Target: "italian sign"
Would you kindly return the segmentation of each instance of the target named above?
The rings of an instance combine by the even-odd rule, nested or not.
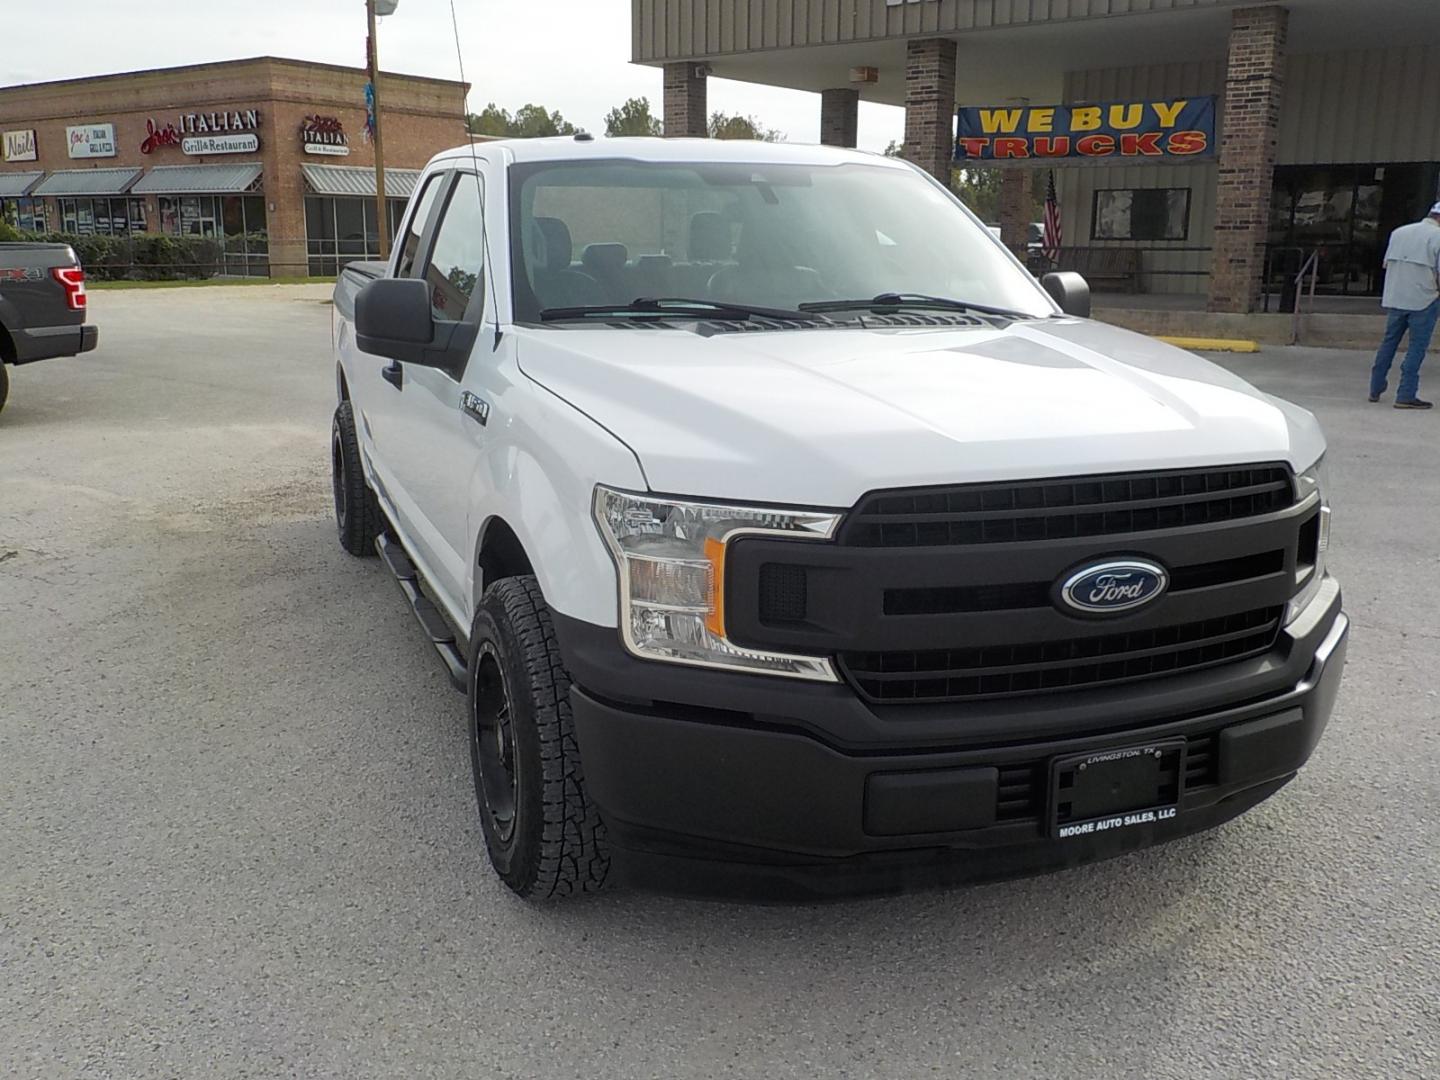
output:
[[[3,160],[7,162],[32,162],[38,159],[35,129],[25,130],[13,130],[3,132]]]
[[[142,153],[149,154],[162,147],[179,146],[184,154],[198,155],[255,152],[259,146],[259,136],[255,133],[261,125],[261,113],[257,108],[204,113],[188,113],[177,116],[175,121],[161,123],[152,118],[146,120],[147,135],[139,147]]]
[[[300,131],[303,149],[306,154],[332,156],[348,156],[349,152],[348,139],[340,119],[332,116],[322,116],[317,114],[304,116]]]
[[[181,149],[184,154],[197,156],[238,153],[253,153],[259,149],[259,137],[254,134],[213,135],[186,137],[181,140]]]
[[[66,127],[66,137],[68,156],[72,159],[103,158],[116,157],[117,151],[114,124],[105,123]]]
[[[1122,159],[1129,161],[1176,159],[1213,156],[1215,150],[1216,98],[1204,97],[1088,104],[959,109],[956,161],[1043,159]]]

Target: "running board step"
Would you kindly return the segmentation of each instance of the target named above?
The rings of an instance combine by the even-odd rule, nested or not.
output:
[[[402,546],[387,533],[382,533],[376,540],[376,549],[384,562],[398,580],[405,581],[418,581],[418,572]]]
[[[448,643],[453,644],[455,640],[455,634],[445,617],[432,601],[423,595],[417,595],[411,599],[413,611],[433,644],[439,645]]]
[[[383,534],[376,539],[376,548],[386,566],[390,569],[418,620],[445,667],[453,686],[462,691],[467,689],[467,661],[453,629],[442,612],[421,590],[421,579],[417,569],[400,544],[388,534]]]

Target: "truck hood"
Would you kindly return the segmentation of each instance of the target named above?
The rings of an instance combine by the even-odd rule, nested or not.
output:
[[[822,507],[848,507],[867,491],[882,488],[1282,460],[1300,470],[1313,464],[1325,447],[1318,425],[1309,412],[1265,394],[1209,361],[1141,335],[1084,319],[1057,318],[971,328],[791,330],[702,334],[680,329],[522,330],[519,364],[528,376],[608,429],[635,452],[652,491],[711,498]]]

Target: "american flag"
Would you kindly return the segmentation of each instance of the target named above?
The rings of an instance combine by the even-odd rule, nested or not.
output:
[[[1058,261],[1063,241],[1063,232],[1060,208],[1056,189],[1054,170],[1049,170],[1044,209],[1044,232],[1042,244],[1042,251],[1046,259],[1053,263]]]

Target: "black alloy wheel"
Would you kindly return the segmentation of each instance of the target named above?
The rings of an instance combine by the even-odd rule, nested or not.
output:
[[[358,558],[376,555],[375,542],[381,531],[382,514],[375,496],[365,478],[355,427],[353,408],[349,401],[344,401],[337,407],[332,426],[332,485],[337,531],[342,549]]]
[[[508,887],[524,898],[543,899],[596,891],[606,884],[610,862],[605,826],[586,793],[584,772],[574,726],[569,677],[561,657],[550,612],[534,575],[499,579],[487,588],[471,627],[468,678],[468,720],[472,767],[479,814],[492,867]]]

